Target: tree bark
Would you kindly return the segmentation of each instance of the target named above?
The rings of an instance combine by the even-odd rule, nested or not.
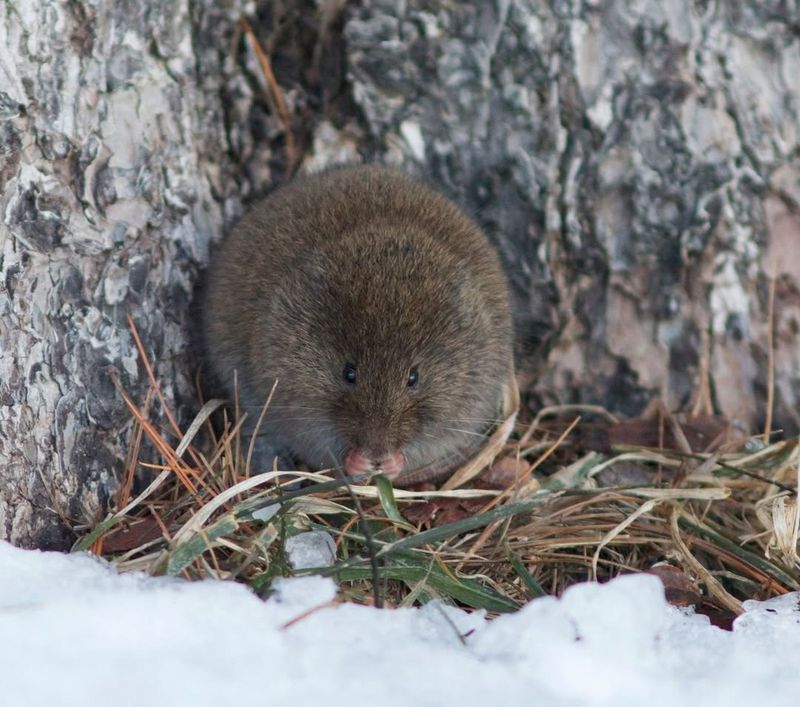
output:
[[[585,401],[635,415],[656,395],[673,408],[709,407],[755,428],[765,417],[770,283],[774,277],[775,426],[797,432],[800,389],[800,14],[794,2],[539,2],[535,0],[365,0],[347,5],[340,0],[124,0],[6,0],[0,12],[0,535],[22,545],[62,546],[68,541],[59,518],[90,522],[101,516],[120,479],[131,421],[111,377],[141,400],[148,385],[125,319],[132,315],[170,406],[193,405],[192,295],[212,244],[240,214],[242,200],[279,182],[293,168],[314,169],[334,161],[381,160],[424,175],[473,213],[497,244],[509,273],[516,309],[519,359],[531,406]],[[272,63],[291,121],[296,154],[287,152],[286,127],[239,19],[246,12]]]
[[[239,211],[240,197],[253,183],[269,181],[268,161],[257,171],[246,157],[254,142],[243,128],[252,92],[227,56],[243,3],[233,0],[198,5],[189,1],[11,0],[0,5],[0,108],[2,112],[0,187],[3,220],[0,237],[0,536],[22,545],[63,546],[69,539],[59,518],[90,522],[101,514],[121,475],[131,418],[114,387],[112,373],[136,398],[147,385],[125,318],[134,318],[169,404],[180,405],[194,386],[187,344],[192,326],[189,305],[200,267],[207,262],[210,242]],[[242,177],[242,163],[252,170]]]
[[[474,213],[500,247],[513,284],[523,371],[529,373],[531,404],[598,403],[625,414],[637,414],[656,395],[673,408],[714,409],[753,428],[764,423],[768,372],[770,279],[776,278],[774,310],[775,426],[794,434],[800,426],[800,121],[800,9],[790,2],[539,2],[532,0],[445,2],[366,0],[345,26],[352,90],[378,154],[430,175]]]

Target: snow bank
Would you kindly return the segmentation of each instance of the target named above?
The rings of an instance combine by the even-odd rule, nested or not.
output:
[[[797,595],[749,605],[731,633],[716,629],[704,619],[666,605],[658,579],[642,575],[624,577],[604,585],[583,584],[570,589],[562,599],[540,599],[511,615],[489,622],[481,615],[432,604],[420,609],[380,610],[350,605],[324,607],[303,617],[304,612],[332,600],[336,591],[332,582],[314,577],[280,582],[276,596],[263,603],[238,584],[121,576],[93,557],[25,551],[0,543],[0,703],[5,707],[89,707],[96,705],[168,707],[234,704],[263,705],[413,705],[503,706],[508,705],[603,705],[647,707],[662,705],[795,705],[800,689],[800,615]]]

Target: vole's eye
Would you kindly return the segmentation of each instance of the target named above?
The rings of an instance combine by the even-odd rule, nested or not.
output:
[[[417,386],[419,376],[418,375],[418,371],[416,367],[414,367],[409,370],[408,374],[407,383],[408,387],[413,388]]]
[[[355,385],[357,378],[357,374],[356,367],[350,363],[346,363],[343,370],[342,374],[343,380],[347,383],[351,385]]]

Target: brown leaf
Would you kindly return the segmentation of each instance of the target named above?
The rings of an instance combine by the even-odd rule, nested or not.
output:
[[[458,521],[471,516],[480,508],[469,508],[469,502],[455,499],[445,499],[447,502],[438,514],[436,514],[434,526],[436,526]]]
[[[581,429],[580,446],[587,450],[609,453],[616,446],[624,446],[661,448],[682,451],[671,430],[668,421],[656,417],[623,421],[605,426],[596,424]],[[712,451],[740,437],[740,433],[734,429],[727,418],[721,416],[705,415],[696,416],[676,415],[675,419],[693,452],[703,452]]]
[[[480,511],[486,503],[486,499],[460,499],[440,498],[425,503],[413,504],[405,509],[403,513],[405,518],[410,522],[421,527],[433,527],[456,521],[471,516]]]
[[[599,486],[604,487],[627,486],[646,486],[653,483],[658,471],[641,463],[623,460],[616,462],[602,470],[595,478]],[[675,475],[674,470],[665,469],[660,472],[663,478],[672,479]]]
[[[736,614],[714,602],[709,600],[704,600],[700,605],[695,607],[695,612],[708,617],[712,625],[727,631],[733,631],[733,623],[736,618]]]
[[[142,519],[135,520],[124,526],[119,526],[111,530],[103,539],[103,546],[104,552],[116,553],[123,552],[139,547],[152,540],[162,537],[162,531],[155,519],[151,517],[146,517]]]
[[[664,586],[667,601],[674,606],[692,606],[697,607],[703,600],[702,594],[694,581],[680,568],[666,563],[658,563],[645,572],[658,576]]]
[[[428,502],[411,504],[403,509],[403,516],[411,523],[419,527],[427,527],[437,511],[437,503],[430,501]]]
[[[512,486],[519,480],[526,479],[530,464],[524,460],[516,458],[516,456],[510,456],[495,461],[487,471],[478,478],[475,487],[480,488],[499,490],[504,490]]]

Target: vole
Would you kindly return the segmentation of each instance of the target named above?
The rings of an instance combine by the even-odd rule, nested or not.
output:
[[[497,256],[483,232],[453,202],[402,172],[379,166],[348,166],[293,180],[256,204],[223,242],[211,263],[204,307],[204,331],[209,367],[232,397],[235,371],[240,399],[254,420],[277,382],[261,431],[269,447],[317,469],[341,467],[352,476],[376,468],[400,485],[444,474],[463,460],[498,417],[502,385],[512,373],[512,322],[506,281]]]

